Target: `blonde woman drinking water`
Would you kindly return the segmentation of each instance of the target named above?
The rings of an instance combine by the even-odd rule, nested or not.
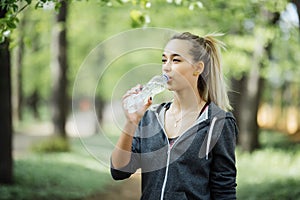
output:
[[[162,56],[162,72],[169,77],[166,87],[173,93],[173,100],[148,109],[152,102],[151,97],[141,109],[134,113],[130,113],[124,109],[127,120],[111,157],[111,174],[114,179],[121,180],[130,177],[137,169],[141,169],[142,177],[142,194],[141,199],[146,200],[179,200],[190,199],[194,200],[225,199],[236,199],[236,182],[235,149],[237,133],[236,122],[232,114],[222,73],[220,48],[224,45],[212,35],[201,37],[186,32],[172,37],[165,47]],[[142,90],[140,85],[128,91],[124,96],[123,100],[133,94],[137,94]]]

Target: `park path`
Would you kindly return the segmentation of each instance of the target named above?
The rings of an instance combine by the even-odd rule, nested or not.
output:
[[[17,158],[25,155],[29,153],[31,145],[39,141],[45,140],[51,133],[51,127],[50,123],[37,123],[33,125],[32,126],[16,130],[15,131],[13,135],[13,154],[14,158]]]

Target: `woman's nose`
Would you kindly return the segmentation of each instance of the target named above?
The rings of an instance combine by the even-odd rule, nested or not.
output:
[[[166,61],[168,62],[163,63],[162,68],[162,69],[164,72],[168,72],[171,71],[171,66],[170,62]]]

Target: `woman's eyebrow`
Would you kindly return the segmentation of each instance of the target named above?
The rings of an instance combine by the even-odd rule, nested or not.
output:
[[[171,54],[170,57],[174,57],[179,56],[181,57],[181,55],[177,54]],[[166,55],[164,54],[161,55],[164,57],[166,57]]]

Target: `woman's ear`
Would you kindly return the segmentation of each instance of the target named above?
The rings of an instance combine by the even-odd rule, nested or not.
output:
[[[201,61],[197,62],[194,66],[195,66],[195,72],[198,72],[196,73],[201,74],[204,70],[204,63]]]

